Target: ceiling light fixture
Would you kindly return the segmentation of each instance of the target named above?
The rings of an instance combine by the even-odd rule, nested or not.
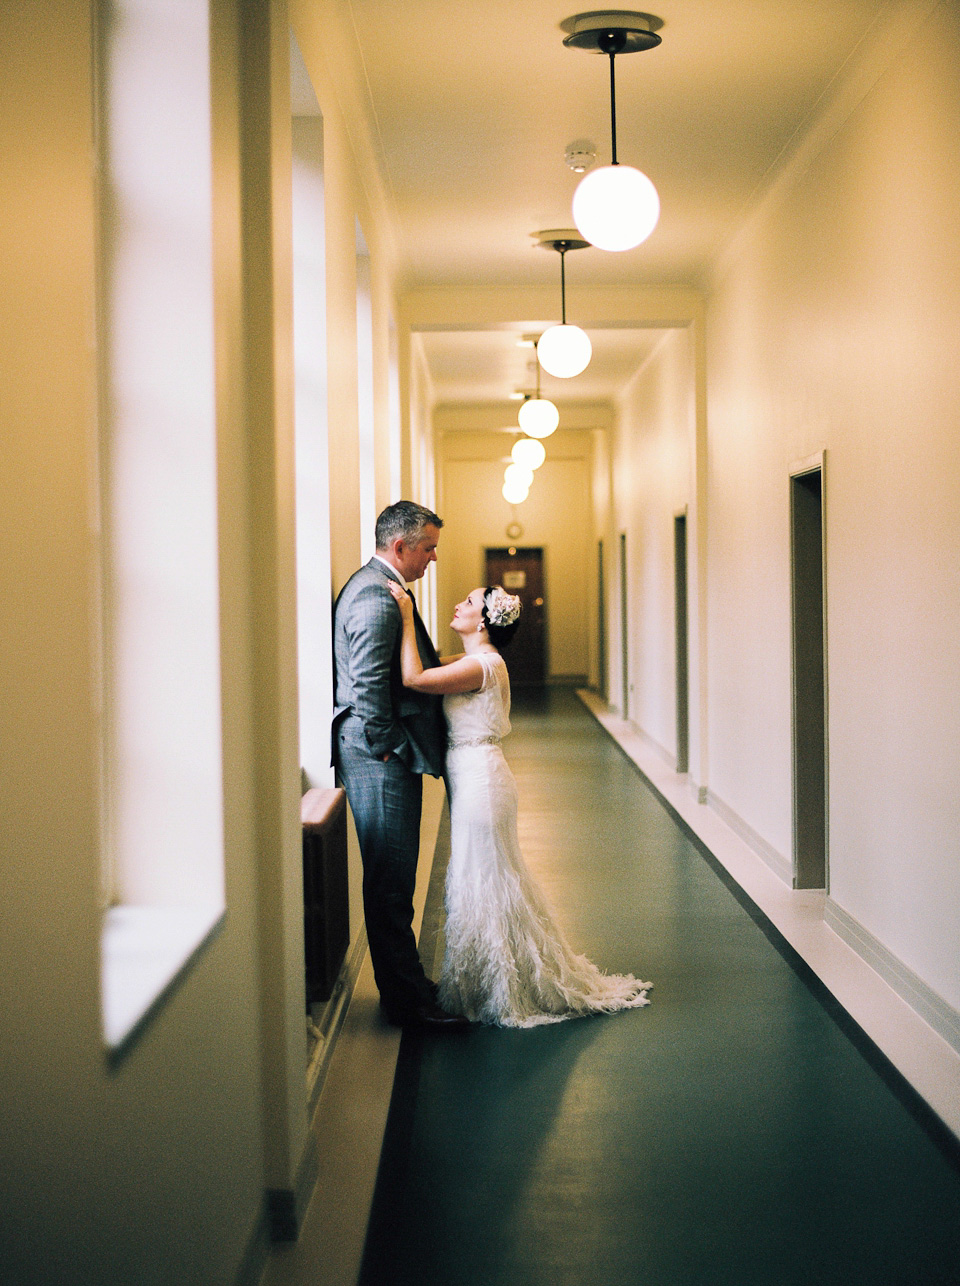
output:
[[[531,437],[539,439],[550,436],[559,425],[559,410],[551,400],[540,397],[540,362],[536,361],[536,389],[535,396],[526,398],[518,413],[518,421],[520,428]],[[534,349],[539,352],[539,341],[535,340]]]
[[[512,488],[514,485],[528,489],[532,484],[534,475],[532,470],[514,462],[507,466],[504,472],[504,483]]]
[[[565,302],[565,254],[571,250],[586,248],[591,243],[576,236],[574,230],[561,229],[537,233],[538,243],[542,248],[557,250],[561,258],[562,323],[543,332],[537,346],[538,363],[550,374],[559,378],[570,378],[580,374],[589,363],[592,355],[592,346],[588,336],[579,326],[567,324]]]
[[[615,85],[615,58],[617,54],[630,53],[654,48],[662,42],[656,30],[663,22],[652,15],[620,11],[584,13],[560,25],[571,33],[563,40],[566,46],[604,54],[609,56],[611,115],[612,163],[590,171],[579,184],[573,198],[573,217],[580,234],[598,248],[609,251],[623,251],[639,245],[652,233],[659,219],[660,203],[656,188],[647,176],[634,167],[620,165],[617,156]]]
[[[544,463],[546,456],[546,451],[541,441],[533,437],[524,437],[518,439],[513,445],[511,453],[512,460],[517,464],[529,470],[534,471]]]
[[[505,500],[512,505],[520,504],[527,499],[533,475],[530,470],[522,471],[518,470],[518,466],[514,464],[507,467],[504,474],[504,481],[501,491]]]

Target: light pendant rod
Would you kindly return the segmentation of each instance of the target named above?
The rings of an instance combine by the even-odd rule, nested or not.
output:
[[[571,249],[585,248],[589,243],[572,238],[566,239],[554,239],[551,244],[561,256],[561,296],[562,324],[566,326],[565,291],[565,254]]]
[[[605,31],[598,36],[598,43],[599,51],[607,54],[609,58],[611,118],[611,164],[615,166],[619,164],[617,154],[616,111],[615,86],[615,59],[617,54],[623,52],[626,46],[626,32],[616,29]]]
[[[615,100],[615,52],[611,51],[609,55],[610,77],[611,119],[611,165],[617,165],[616,107]]]

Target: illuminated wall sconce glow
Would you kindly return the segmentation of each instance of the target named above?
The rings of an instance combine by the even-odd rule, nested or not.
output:
[[[511,455],[514,462],[522,467],[532,471],[537,469],[544,463],[546,456],[546,451],[543,444],[534,437],[519,438],[512,448]]]

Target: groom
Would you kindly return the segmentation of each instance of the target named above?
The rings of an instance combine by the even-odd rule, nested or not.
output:
[[[339,595],[334,610],[335,709],[333,723],[333,760],[347,794],[357,831],[363,864],[363,905],[371,957],[383,1012],[392,1024],[441,1030],[464,1028],[467,1020],[447,1013],[436,1004],[435,986],[423,973],[412,925],[422,799],[422,774],[443,775],[446,737],[440,698],[403,688],[400,669],[401,617],[386,585],[389,578],[401,584],[419,579],[435,559],[442,520],[428,508],[402,500],[382,511],[376,522],[376,555],[352,576]],[[439,665],[439,658],[422,622],[416,614],[418,645],[424,667]]]

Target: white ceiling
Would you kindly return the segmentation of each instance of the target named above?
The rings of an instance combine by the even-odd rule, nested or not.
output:
[[[419,337],[438,399],[444,403],[502,402],[513,390],[532,392],[536,385],[536,362],[532,348],[519,348],[517,331],[423,331]],[[541,371],[541,393],[558,404],[567,399],[591,402],[609,400],[612,390],[621,388],[636,371],[662,336],[662,331],[650,329],[591,329],[589,333],[593,349],[592,361],[582,375],[572,380],[557,379]]]
[[[564,46],[560,23],[580,11],[558,0],[345,0],[353,18],[407,289],[484,289],[556,285],[559,315],[559,262],[530,239],[538,229],[572,227],[570,204],[579,177],[564,162],[567,144],[586,137],[595,144],[600,164],[610,160],[608,60]],[[661,194],[661,220],[646,244],[619,255],[588,248],[567,260],[568,320],[574,321],[576,289],[581,286],[706,285],[711,267],[759,191],[775,174],[816,112],[818,102],[872,23],[891,6],[878,0],[664,0],[656,6],[662,45],[616,59],[618,159],[647,172]],[[455,330],[423,334],[423,348],[440,402],[503,400],[511,389],[534,382],[525,369],[530,350],[515,349],[515,337],[501,331]],[[590,331],[596,354],[587,372],[571,381],[544,380],[544,392],[581,400],[615,396],[658,338],[654,331]]]

